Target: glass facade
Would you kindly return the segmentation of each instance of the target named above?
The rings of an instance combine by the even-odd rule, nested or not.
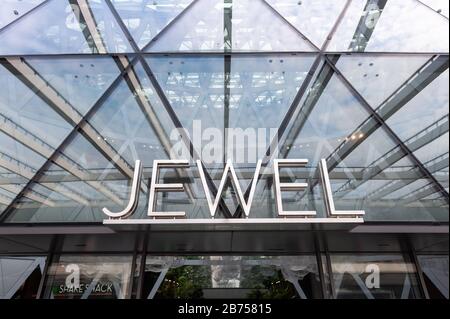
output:
[[[449,229],[449,2],[442,0],[244,0],[3,0],[0,6],[0,241],[6,249],[0,251],[0,298],[217,298],[228,296],[239,298],[448,298],[448,248],[435,251],[417,246],[423,236],[438,237]],[[364,224],[353,230],[335,230],[349,236],[377,234],[379,242],[389,234],[407,235],[407,244],[390,251],[366,247],[364,239],[360,248],[344,249],[352,240],[335,249],[326,245],[334,235],[311,227],[296,235],[288,228],[274,251],[270,241],[280,227],[219,229],[208,242],[210,229],[168,229],[177,236],[186,236],[185,246],[180,246],[161,230],[135,230],[142,248],[106,249],[99,242],[105,232],[115,232],[116,239],[130,234],[103,226],[103,207],[120,212],[130,197],[136,160],[142,161],[143,171],[139,205],[130,219],[148,219],[149,181],[154,170],[154,160],[189,160],[187,168],[160,170],[160,183],[182,183],[184,192],[158,191],[154,208],[161,212],[186,211],[186,219],[199,220],[210,218],[210,209],[196,161],[201,161],[207,171],[209,187],[217,192],[227,160],[232,161],[243,192],[248,199],[257,161],[262,160],[263,172],[258,176],[249,219],[279,219],[274,188],[273,167],[274,159],[309,159],[306,167],[281,168],[282,183],[308,183],[307,189],[283,193],[282,200],[285,211],[316,211],[319,218],[327,217],[327,206],[317,166],[325,158],[336,210],[364,210]],[[218,219],[244,217],[235,185],[228,180],[219,198]],[[29,233],[55,236],[43,249],[23,248],[13,237]],[[99,238],[66,250],[66,230],[73,236],[94,232],[90,227],[97,229]],[[242,243],[228,238],[233,231],[242,232]],[[158,236],[155,243],[143,239],[154,231]],[[223,243],[229,242],[244,246],[237,250]],[[306,235],[305,247],[296,243]],[[256,231],[253,240],[246,232]]]

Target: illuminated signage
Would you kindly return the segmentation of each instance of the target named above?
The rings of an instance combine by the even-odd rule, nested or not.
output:
[[[231,161],[227,161],[215,198],[211,194],[211,190],[205,172],[205,168],[200,160],[196,162],[198,171],[209,209],[211,220],[215,220],[220,200],[228,178],[230,178],[240,204],[247,220],[251,217],[252,205],[258,179],[261,173],[262,161],[258,160],[253,178],[251,182],[249,195],[246,201],[234,167]],[[159,183],[160,170],[170,168],[179,170],[189,167],[189,160],[154,160],[149,192],[148,215],[149,219],[185,219],[187,214],[183,211],[174,212],[164,211],[156,211],[156,198],[158,192],[181,192],[185,190],[183,183]],[[318,220],[316,211],[288,211],[283,208],[282,197],[282,192],[297,192],[307,190],[308,183],[282,183],[280,177],[280,168],[286,168],[305,167],[309,161],[304,159],[275,159],[273,167],[273,184],[278,217],[291,219],[295,218],[313,222]],[[323,222],[334,222],[338,221],[345,222],[353,220],[361,221],[365,211],[346,211],[336,210],[329,178],[328,170],[325,159],[321,159],[318,167],[322,186],[327,217],[319,220]],[[136,161],[130,197],[127,206],[121,212],[112,212],[107,208],[103,208],[103,212],[113,221],[125,223],[134,212],[138,206],[142,173],[142,161]]]

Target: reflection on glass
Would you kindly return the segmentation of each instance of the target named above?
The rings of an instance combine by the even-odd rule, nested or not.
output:
[[[32,86],[27,87],[21,80],[20,73],[7,70],[4,66],[0,66],[0,86],[2,89],[0,96],[0,131],[16,131],[21,134],[15,134],[15,139],[25,141],[38,141],[39,144],[46,144],[51,148],[56,148],[62,141],[69,132],[72,126],[59,115],[37,94],[44,87],[39,87],[35,88]]]
[[[0,256],[0,299],[36,299],[40,282],[43,274],[46,259],[45,257],[19,256]]]
[[[160,31],[167,27],[167,25],[187,8],[194,0],[165,0],[160,2],[147,0],[112,0],[113,5],[118,12],[139,47],[142,48],[158,35]]]
[[[296,136],[292,145],[287,145],[289,148],[288,158],[307,158],[311,166],[316,167],[320,159],[328,157],[369,115],[364,108],[335,75],[328,75],[332,71],[325,67],[323,67],[315,79],[312,88],[305,99],[301,103],[301,107],[300,112],[308,112],[309,115],[301,117],[303,126]],[[324,79],[328,79],[326,83]]]
[[[88,7],[79,4],[75,1],[60,0],[58,1],[50,1],[16,23],[13,28],[9,28],[0,33],[0,54],[10,55],[17,54],[51,54],[78,53],[133,52],[104,0],[90,1]]]
[[[267,7],[262,1],[254,0],[233,0],[230,10],[231,20],[231,37],[230,42],[232,51],[314,51],[314,47],[310,44],[296,32],[288,26],[282,18]],[[230,36],[226,32],[225,37]],[[270,24],[266,23],[270,20]]]
[[[120,73],[119,68],[112,58],[108,57],[100,57],[92,58],[88,57],[76,58],[43,59],[34,57],[36,58],[26,58],[27,63],[35,70],[37,74],[45,80],[81,114],[86,114],[100,97],[105,92]]]
[[[125,78],[107,99],[89,121],[92,126],[97,129],[101,136],[110,143],[119,154],[129,163],[133,163],[137,160],[141,160],[144,167],[149,169],[153,164],[153,160],[169,158],[171,147],[170,133],[174,126],[167,118],[166,111],[158,103],[154,103],[155,95],[153,88],[145,83],[146,77],[139,63],[138,65],[130,70],[130,73],[137,76],[141,80],[139,86],[134,86],[134,82],[129,81]],[[158,129],[160,125],[165,129]]]
[[[293,29],[275,12],[261,1],[255,0],[236,0],[228,2],[216,0],[200,0],[193,4],[184,15],[175,21],[159,39],[154,39],[147,50],[154,52],[169,51],[264,51],[315,51],[314,47],[297,32]],[[272,21],[268,25],[267,21]]]
[[[205,256],[195,257],[167,257],[147,256],[146,260],[142,298],[155,299],[170,299],[174,298],[195,299],[218,299],[225,298],[250,299],[291,299],[295,298],[308,299],[320,298],[321,294],[316,259],[312,256],[280,257]]]
[[[449,256],[429,255],[422,255],[417,257],[425,280],[426,288],[431,299],[449,299]]]
[[[427,86],[417,95],[386,121],[386,122],[399,137],[404,141],[414,136],[424,129],[437,122],[443,117],[448,114],[449,106],[449,92],[448,88],[449,84],[449,71],[448,69]]]
[[[449,52],[449,29],[448,19],[438,15],[424,6],[418,1],[411,0],[397,1],[374,1],[358,0],[352,2],[344,18],[332,40],[328,49],[332,51],[405,52]]]
[[[50,299],[123,299],[127,298],[130,288],[131,264],[132,256],[80,256],[64,255],[59,258],[59,261],[52,264],[49,269],[46,290],[46,297]]]
[[[423,163],[428,162],[436,158],[441,155],[449,152],[449,138],[448,127],[447,129],[447,133],[444,134],[425,145],[421,148],[414,152],[414,155]],[[448,124],[448,116],[444,119]]]
[[[341,56],[335,66],[343,73],[346,78],[375,110],[422,67],[430,60],[431,56],[414,56],[406,58],[406,56],[385,56],[354,54],[348,56]],[[438,85],[434,85],[435,90],[440,88],[441,94],[445,94],[444,89]],[[428,86],[425,90],[430,90]],[[427,94],[426,96],[432,97]]]
[[[0,10],[0,29],[1,29],[10,23],[18,19],[31,10],[44,1],[45,0],[2,0],[2,10]]]
[[[416,276],[416,271],[412,263],[405,261],[401,255],[361,255],[357,256],[345,255],[331,255],[331,260],[335,293],[337,299],[416,299],[420,298]]]
[[[380,163],[380,158],[382,158],[393,149],[396,145],[391,137],[387,132],[383,126],[367,137],[359,135],[354,138],[360,138],[365,140],[360,144],[346,157],[341,159],[341,161],[338,166],[343,167],[360,168],[368,170]],[[354,134],[351,138],[353,139]]]
[[[166,51],[170,52],[179,51],[219,51],[224,49],[224,26],[223,1],[203,1],[196,2],[187,12],[168,28],[163,37],[154,39],[147,50],[156,52],[161,51]]]
[[[427,5],[435,11],[449,18],[449,1],[443,0],[419,0],[426,5]]]
[[[229,141],[232,135],[228,135],[226,158],[230,158],[237,163],[242,163],[241,158],[245,158],[245,163],[256,163],[257,159],[263,158],[276,132],[292,103],[299,89],[306,77],[315,56],[306,56],[302,57],[294,56],[269,56],[264,58],[258,57],[233,57],[231,61],[229,79],[226,83],[230,97],[225,99],[225,108],[229,110],[229,120],[228,127],[243,130],[252,129],[256,136],[262,130],[265,135],[265,139],[259,136],[252,139],[252,134],[248,134],[248,140]],[[247,151],[247,159],[243,156]],[[251,153],[255,155],[251,159]]]
[[[346,1],[342,0],[331,1],[326,3],[314,0],[305,0],[301,1],[295,0],[268,0],[267,2],[317,46],[320,48],[336,22],[338,17],[345,5]]]
[[[183,127],[193,139],[194,120],[201,129],[213,128],[222,132],[224,127],[224,58],[210,57],[202,57],[200,58],[187,56],[181,57],[156,57],[147,59],[158,81],[177,116],[182,123]],[[221,149],[223,141],[219,135],[219,140],[214,142],[216,147]],[[201,146],[194,144],[198,153],[201,154]],[[222,161],[222,157],[217,159]]]

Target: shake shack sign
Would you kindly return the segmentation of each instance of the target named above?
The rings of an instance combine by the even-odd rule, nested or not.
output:
[[[130,218],[136,210],[139,202],[139,196],[141,189],[142,165],[141,161],[136,161],[130,196],[127,206],[122,211],[114,212],[105,207],[102,212],[109,218],[104,220],[104,224],[159,224],[182,223],[191,224],[206,223],[210,224],[271,223],[362,223],[364,211],[342,211],[335,208],[326,161],[322,159],[319,163],[318,168],[320,183],[322,190],[326,213],[326,217],[319,218],[316,211],[287,210],[283,207],[282,196],[283,192],[300,192],[305,190],[310,186],[306,183],[285,183],[280,180],[280,169],[287,168],[305,167],[309,161],[302,159],[274,159],[273,164],[273,190],[277,218],[262,219],[252,215],[253,209],[252,205],[258,180],[261,174],[262,160],[258,161],[248,190],[244,192],[232,162],[228,161],[224,169],[218,189],[212,183],[207,170],[200,160],[195,163],[207,203],[210,215],[210,219],[189,219],[184,211],[157,211],[156,201],[158,192],[181,192],[186,191],[185,187],[181,182],[177,183],[162,183],[159,177],[162,169],[173,169],[180,173],[189,167],[189,160],[154,160],[149,190],[147,218],[143,219]],[[243,211],[242,218],[217,218],[221,196],[228,180],[230,180],[239,204]]]

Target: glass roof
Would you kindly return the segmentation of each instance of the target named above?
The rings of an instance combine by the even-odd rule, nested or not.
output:
[[[337,0],[329,3],[319,0],[47,0],[4,0],[0,15],[0,222],[101,222],[104,218],[101,208],[121,209],[129,196],[135,161],[141,160],[144,167],[144,181],[141,186],[141,202],[135,217],[146,217],[148,185],[155,159],[189,158],[191,167],[178,170],[162,170],[160,178],[167,182],[182,181],[185,193],[158,193],[157,208],[166,211],[185,210],[190,218],[209,217],[206,200],[194,160],[202,159],[214,186],[218,187],[226,159],[233,161],[244,192],[248,190],[257,160],[279,158],[308,158],[307,168],[283,169],[281,175],[285,182],[306,182],[312,186],[307,192],[289,192],[282,196],[288,209],[315,209],[324,217],[323,195],[317,176],[317,165],[322,158],[327,161],[337,209],[366,211],[365,219],[371,221],[448,221],[449,105],[448,0]],[[254,218],[276,217],[272,175],[266,172],[258,180],[254,202]],[[220,214],[227,217],[239,215],[236,193],[228,182],[223,193]],[[278,152],[268,155],[271,142]]]

